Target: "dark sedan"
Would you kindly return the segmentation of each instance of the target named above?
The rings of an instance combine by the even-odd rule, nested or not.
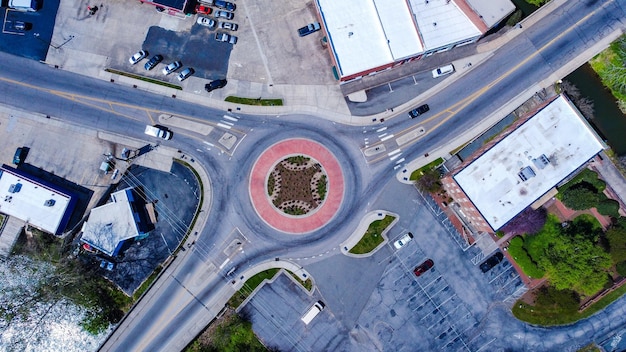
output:
[[[430,109],[428,105],[426,104],[420,106],[415,109],[411,110],[408,114],[409,114],[410,118],[414,118],[419,116],[429,111]]]

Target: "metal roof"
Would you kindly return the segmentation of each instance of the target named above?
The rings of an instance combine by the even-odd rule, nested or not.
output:
[[[460,171],[453,177],[493,229],[497,230],[597,154],[605,147],[603,143],[568,99],[563,96],[559,96],[518,128]]]

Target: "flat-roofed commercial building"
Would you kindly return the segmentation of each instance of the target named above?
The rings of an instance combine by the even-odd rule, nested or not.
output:
[[[68,190],[39,178],[24,171],[3,164],[0,170],[0,212],[24,221],[29,225],[55,235],[60,235],[67,225],[77,203],[77,196]]]
[[[515,7],[509,0],[324,0],[315,0],[316,5],[323,23],[337,75],[341,81],[349,81],[399,65],[439,51],[445,51],[457,46],[474,42],[514,11]]]
[[[511,127],[512,131],[476,152],[474,157],[464,162],[443,179],[444,187],[465,219],[475,230],[492,233],[498,230],[523,210],[547,193],[604,149],[605,145],[566,96],[560,95],[526,119],[521,119]]]

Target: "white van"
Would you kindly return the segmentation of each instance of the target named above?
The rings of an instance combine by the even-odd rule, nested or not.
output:
[[[161,126],[157,125],[153,126],[149,125],[147,125],[145,129],[144,133],[151,136],[163,139],[168,140],[172,138],[172,132]]]
[[[308,325],[320,312],[324,310],[325,306],[325,305],[322,301],[318,301],[307,311],[301,319],[305,324],[306,325]]]
[[[33,12],[37,11],[40,7],[39,0],[9,0],[9,7],[18,11],[22,11]]]
[[[454,67],[452,64],[448,64],[450,65],[443,66],[432,71],[432,74],[433,78],[437,78],[454,72]]]

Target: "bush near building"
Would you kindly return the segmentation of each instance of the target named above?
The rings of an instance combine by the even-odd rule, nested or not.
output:
[[[536,262],[532,260],[527,251],[524,247],[524,240],[522,236],[517,236],[510,240],[510,243],[508,247],[508,251],[511,256],[524,272],[527,275],[532,278],[542,278],[545,274],[545,272],[539,268]]]

